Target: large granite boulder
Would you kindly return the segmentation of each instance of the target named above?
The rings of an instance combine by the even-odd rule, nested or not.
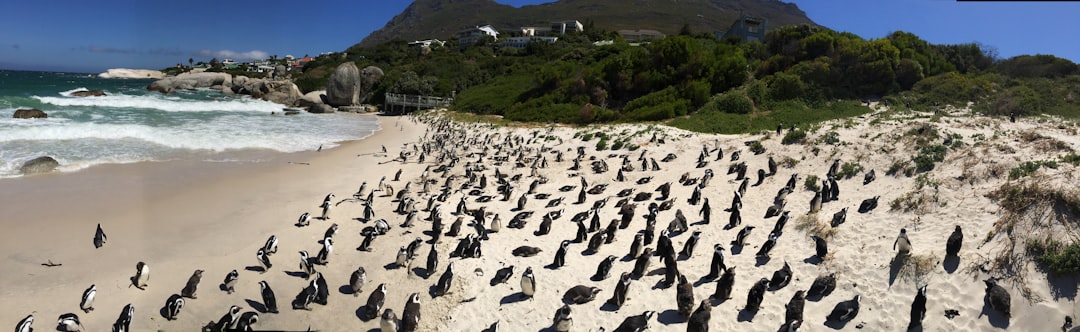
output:
[[[81,97],[107,96],[105,92],[101,90],[89,90],[85,91],[80,91],[72,92],[70,96]]]
[[[360,71],[353,62],[349,61],[339,65],[329,77],[327,85],[327,104],[334,106],[344,106],[355,105],[359,103],[360,81]]]
[[[285,105],[294,105],[303,96],[297,86],[289,80],[255,80],[249,79],[243,88],[253,97]]]
[[[361,71],[360,90],[358,101],[359,103],[363,103],[370,99],[374,93],[375,85],[384,75],[383,69],[373,66],[368,66]]]
[[[204,72],[198,73],[184,73],[176,76],[163,78],[150,83],[147,87],[148,90],[166,93],[170,93],[177,90],[191,90],[199,88],[208,88],[216,85],[229,86],[231,87],[233,80],[231,75],[227,73]]]
[[[28,175],[51,172],[61,164],[53,158],[48,156],[43,156],[31,160],[24,163],[20,170],[24,175]]]
[[[312,91],[305,94],[297,101],[297,105],[303,107],[310,107],[317,104],[325,104],[326,96],[326,90],[315,90],[317,91]]]
[[[273,78],[280,79],[284,79],[287,75],[287,68],[283,65],[277,65],[274,70],[273,73]]]
[[[14,118],[26,119],[33,118],[46,118],[48,117],[46,113],[40,110],[36,109],[19,109],[14,112],[13,117]]]

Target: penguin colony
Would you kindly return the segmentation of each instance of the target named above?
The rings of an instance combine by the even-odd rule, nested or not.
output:
[[[328,227],[319,239],[305,244],[280,242],[274,234],[254,250],[254,259],[230,271],[205,271],[196,267],[184,286],[151,284],[149,263],[136,262],[131,287],[177,287],[160,308],[134,308],[130,303],[120,309],[112,331],[129,331],[132,319],[163,318],[165,327],[199,304],[199,296],[229,296],[243,288],[257,290],[258,297],[220,310],[221,318],[199,317],[210,331],[263,329],[259,317],[278,314],[283,310],[317,311],[328,304],[357,306],[357,316],[305,322],[313,330],[433,331],[447,318],[422,316],[424,306],[436,301],[448,305],[470,302],[465,284],[504,294],[503,302],[490,306],[529,305],[535,298],[563,296],[559,307],[535,308],[535,312],[552,312],[551,331],[618,331],[667,330],[708,331],[716,320],[767,320],[781,331],[820,330],[815,324],[840,329],[865,314],[863,293],[840,272],[828,270],[823,263],[830,259],[829,238],[806,234],[790,226],[799,215],[818,214],[831,216],[828,226],[841,231],[858,231],[859,215],[846,213],[852,207],[861,214],[876,213],[879,197],[851,197],[842,189],[874,185],[873,169],[860,182],[837,178],[838,158],[826,169],[822,190],[807,194],[799,185],[803,176],[778,169],[773,155],[742,155],[737,147],[706,143],[698,151],[669,153],[664,142],[677,137],[653,133],[648,145],[639,152],[602,152],[546,137],[542,129],[529,136],[432,117],[416,117],[431,127],[419,142],[405,146],[393,161],[403,164],[389,181],[384,175],[370,191],[367,184],[380,174],[363,174],[359,192],[339,202],[331,192],[309,210],[281,218],[300,232],[321,224]],[[945,309],[935,305],[933,288],[923,284],[914,291],[908,330],[922,330],[925,316]],[[994,278],[987,279],[985,299],[991,315],[1010,317],[1010,291]],[[596,265],[595,273],[580,280],[590,283],[558,286],[565,266]],[[963,233],[959,225],[938,250],[950,257],[963,257]],[[893,246],[899,260],[925,249],[912,245],[906,229],[900,227]],[[600,326],[588,320],[594,310],[616,311],[626,318],[619,324]],[[698,157],[675,183],[661,177],[660,169],[676,168],[669,163]],[[97,285],[85,289],[77,308],[84,315],[96,314]],[[57,317],[58,331],[83,331],[78,314],[65,313]],[[554,248],[521,245],[520,238],[562,237]],[[796,243],[808,249],[802,257],[778,256],[771,249]],[[485,330],[537,330],[536,326],[514,326],[512,321],[494,319]],[[678,268],[687,261],[708,265],[708,275],[686,275]],[[474,271],[469,260],[499,259],[503,269]],[[292,282],[272,288],[262,275],[277,272],[293,276]],[[422,278],[429,289],[400,289],[396,278]],[[327,275],[320,271],[331,264],[354,264],[347,275]],[[765,211],[746,211],[742,201],[773,199]],[[216,291],[199,286],[205,274],[224,276]],[[552,177],[578,177],[580,183],[557,188],[547,184]],[[398,276],[381,280],[369,277],[368,270],[402,270]],[[99,223],[92,238],[95,248],[107,247],[105,231]],[[783,307],[784,317],[754,317],[764,307]],[[16,331],[32,331],[36,312],[15,323]],[[515,248],[504,253],[487,253],[485,243],[505,240],[498,247]],[[341,205],[362,204],[362,214],[339,215]],[[674,297],[676,307],[653,306],[653,297]],[[375,242],[400,243],[396,252],[377,251]],[[632,302],[644,303],[649,310],[628,313],[620,310]],[[807,307],[821,307],[828,315],[816,318],[804,314]],[[385,306],[392,296],[405,300],[401,311]],[[749,187],[748,167],[758,167],[757,180]],[[712,202],[732,201],[728,208],[712,209]],[[726,224],[712,219],[712,214],[729,217]],[[99,296],[119,296],[112,288]],[[414,262],[421,253],[426,253],[424,264]],[[334,247],[339,241],[360,247]],[[712,171],[727,168],[724,176]]]

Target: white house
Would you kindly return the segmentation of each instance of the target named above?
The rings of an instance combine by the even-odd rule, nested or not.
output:
[[[455,35],[459,40],[458,42],[460,46],[465,46],[474,44],[484,37],[489,36],[497,40],[499,32],[495,28],[490,25],[484,25],[482,26],[478,26],[460,31]]]
[[[446,43],[437,39],[426,39],[428,40],[423,40],[415,41],[408,43],[409,46],[424,47],[430,47],[434,44],[435,45],[442,46]]]
[[[565,20],[567,21],[552,22],[551,27],[551,33],[564,34],[575,32],[583,32],[584,28],[583,24],[576,20]]]

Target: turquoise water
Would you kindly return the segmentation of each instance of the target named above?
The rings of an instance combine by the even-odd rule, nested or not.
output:
[[[375,117],[352,114],[311,114],[303,112],[293,116],[280,116],[284,106],[243,96],[232,96],[209,90],[183,91],[167,95],[144,89],[151,80],[134,79],[104,79],[85,74],[12,71],[0,71],[0,178],[19,176],[18,169],[25,161],[45,155],[53,157],[61,163],[60,171],[73,171],[100,164],[197,158],[216,161],[251,161],[231,159],[247,151],[292,152],[336,147],[336,142],[360,139],[368,136],[379,128]],[[19,108],[37,108],[48,113],[48,119],[14,119],[10,116]],[[97,97],[70,97],[71,91],[88,90],[104,90],[109,96]]]

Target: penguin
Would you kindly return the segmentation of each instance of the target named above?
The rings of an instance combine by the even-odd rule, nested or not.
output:
[[[522,194],[518,200],[517,201],[516,210],[523,210],[527,202],[527,194]]]
[[[168,320],[175,320],[185,304],[185,300],[181,296],[177,294],[173,294],[167,299],[166,305],[165,318]]]
[[[840,163],[839,165],[840,160],[839,159],[835,159],[828,170],[827,175],[829,177],[835,177],[840,167]]]
[[[763,218],[768,219],[775,216],[779,216],[784,209],[786,204],[786,200],[781,200],[776,202],[772,205],[768,207]]]
[[[628,294],[630,282],[631,282],[630,273],[624,271],[620,276],[615,288],[613,296],[609,299],[606,303],[614,305],[616,308],[620,308],[628,299]]]
[[[460,231],[463,221],[463,217],[459,217],[452,223],[448,232],[443,235],[451,237],[456,237],[459,235]]]
[[[332,238],[326,237],[323,241],[323,246],[317,255],[315,259],[318,264],[323,265],[328,264],[328,260],[329,256],[332,252],[332,246],[333,242]]]
[[[775,245],[778,239],[779,235],[776,233],[770,233],[767,240],[763,243],[755,255],[758,259],[769,259],[769,254]]]
[[[677,293],[676,295],[677,311],[680,316],[685,317],[689,317],[692,313],[694,302],[693,285],[689,283],[685,275],[680,274],[678,278],[678,284],[676,288]]]
[[[700,234],[701,236],[701,231],[694,231],[691,236],[684,244],[683,248],[680,252],[680,255],[685,256],[688,260],[692,255],[695,247],[699,240]]]
[[[731,210],[731,214],[730,214],[728,226],[727,228],[733,228],[741,224],[741,215],[740,210],[739,208],[733,207]]]
[[[758,169],[757,172],[757,177],[758,175],[756,182],[752,186],[756,187],[761,185],[766,177],[768,177],[768,176],[767,172],[763,169]]]
[[[819,259],[824,260],[828,253],[828,249],[826,240],[816,235],[811,236],[815,243],[815,254]]]
[[[416,252],[421,244],[423,243],[423,240],[419,237],[417,237],[405,247],[408,255],[408,258],[411,259],[415,258],[417,256]]]
[[[266,281],[259,281],[260,290],[260,294],[262,298],[264,309],[265,307],[265,312],[272,313],[278,313],[278,309],[276,301],[276,297],[274,292]]]
[[[790,217],[789,211],[783,211],[780,215],[775,224],[771,232],[776,234],[781,235],[786,224],[789,221]]]
[[[643,276],[647,271],[651,262],[651,258],[653,254],[652,248],[646,247],[642,253],[637,259],[634,267],[632,271],[633,276],[639,278]]]
[[[126,332],[130,331],[130,324],[132,319],[134,315],[134,306],[130,303],[125,305],[116,321],[114,322],[113,327],[113,332]],[[19,330],[17,327],[16,332],[30,332],[28,329],[27,331]]]
[[[905,256],[910,254],[912,249],[911,244],[906,232],[905,228],[900,229],[900,233],[894,242],[893,250],[898,250],[897,255],[901,256]]]
[[[417,331],[421,317],[421,306],[420,297],[418,293],[412,293],[408,298],[404,308],[401,320],[401,332],[413,332]]]
[[[925,285],[919,288],[913,301],[910,313],[910,319],[908,327],[908,331],[916,330],[922,326],[922,321],[925,317],[927,296],[926,298],[926,290],[927,286]]]
[[[613,255],[609,255],[599,263],[595,274],[592,276],[591,280],[595,281],[599,281],[604,280],[609,276],[611,269],[617,257]]]
[[[785,306],[785,324],[791,326],[797,322],[803,321],[803,314],[805,302],[805,293],[802,289],[795,292],[795,293]]]
[[[435,288],[433,297],[441,296],[447,294],[450,290],[454,275],[453,270],[454,262],[449,262],[445,271],[441,276],[437,283]]]
[[[261,248],[257,250],[256,257],[262,267],[260,274],[267,272],[272,266],[272,264],[269,259],[269,256],[266,254],[265,249]]]
[[[539,225],[538,230],[533,233],[536,236],[541,236],[545,235],[549,233],[551,229],[552,219],[549,215],[545,214],[542,218],[542,222]]]
[[[657,312],[653,311],[646,311],[642,313],[643,314],[627,317],[623,321],[613,332],[642,332],[649,329],[649,321],[653,320],[657,316]]]
[[[98,222],[93,240],[94,248],[100,248],[106,243],[107,237],[102,228]]]
[[[954,230],[951,235],[947,238],[946,249],[946,256],[958,257],[958,254],[961,249],[963,240],[963,235],[962,230],[960,225],[956,225]]]
[[[553,319],[552,328],[555,332],[569,332],[573,325],[573,321],[571,315],[571,308],[566,304],[557,310]]]
[[[292,303],[293,309],[311,310],[310,304],[312,303],[317,295],[318,291],[318,285],[317,280],[312,280],[308,285],[301,289],[301,290],[294,299]]]
[[[336,196],[332,193],[327,193],[329,194],[325,196],[323,203],[325,203],[332,202],[332,201],[335,197]]]
[[[409,257],[406,247],[402,246],[401,246],[398,252],[396,257],[395,266],[399,268],[405,267]]]
[[[500,216],[497,212],[493,217],[490,223],[491,227],[488,229],[488,233],[496,233],[500,232],[502,227],[502,223],[500,217]]]
[[[439,261],[438,257],[439,255],[436,244],[432,244],[427,257],[426,261],[425,270],[426,276],[430,276],[434,274],[438,266]]]
[[[872,169],[864,175],[863,184],[864,185],[866,185],[874,181],[876,177],[875,171],[876,170]]]
[[[278,239],[275,235],[271,235],[264,244],[263,248],[265,255],[271,255],[276,253],[278,248]]]
[[[828,179],[823,179],[820,191],[821,195],[821,199],[822,203],[829,202],[833,200],[831,196],[832,191],[831,190],[831,185]]]
[[[214,325],[214,331],[218,331],[223,332],[227,330],[231,330],[234,325],[236,324],[239,319],[241,308],[233,304],[229,309]]]
[[[641,232],[634,235],[634,239],[631,244],[630,250],[626,256],[635,260],[640,254],[643,247],[644,241],[644,236]]]
[[[705,276],[705,279],[714,279],[718,277],[726,270],[726,266],[724,261],[723,252],[725,250],[723,245],[719,243],[714,244],[714,249],[713,253],[712,258],[709,265],[710,270],[709,274]]]
[[[833,215],[830,223],[831,227],[837,227],[842,224],[846,222],[846,219],[847,207],[845,207]]]
[[[854,319],[859,312],[860,306],[861,295],[856,295],[852,300],[842,301],[837,304],[826,318],[827,322],[845,322]]]
[[[234,288],[236,283],[238,280],[238,273],[235,269],[227,274],[222,284],[223,288],[228,294],[232,294],[235,290]]]
[[[730,243],[734,246],[744,246],[746,237],[748,237],[753,229],[756,227],[750,225],[746,226],[738,232],[735,240]]]
[[[818,276],[813,282],[807,293],[807,296],[812,297],[824,297],[831,293],[836,288],[836,278],[835,273],[830,273],[832,274]]]
[[[666,288],[678,281],[678,277],[680,274],[678,270],[677,262],[674,256],[674,252],[661,253],[661,260],[664,264],[665,279],[661,282]]]
[[[482,332],[499,332],[499,327],[500,321],[497,321],[492,324],[486,329],[482,330]]]
[[[867,213],[871,211],[877,207],[878,200],[880,196],[874,196],[874,197],[866,199],[862,201],[858,210],[859,213]]]
[[[500,284],[508,282],[510,278],[514,275],[515,268],[512,264],[510,266],[499,269],[491,280],[490,282],[490,286],[494,286]]]
[[[364,320],[370,320],[376,317],[382,309],[387,292],[387,287],[385,283],[379,285],[369,296],[364,306]]]
[[[96,285],[92,285],[83,292],[81,299],[80,305],[80,309],[87,313],[94,310],[93,305],[96,295]]]
[[[388,308],[383,311],[383,314],[381,315],[380,326],[380,332],[398,332],[400,329],[400,322],[395,314],[392,309]]]
[[[746,304],[744,310],[755,312],[759,310],[762,301],[767,288],[769,284],[769,279],[762,278],[757,282],[755,283],[749,291]]]
[[[699,215],[701,215],[703,219],[703,224],[709,224],[711,221],[711,207],[709,203],[709,199],[707,197],[703,199],[703,204],[701,210],[699,210]]]
[[[147,283],[149,279],[149,268],[147,264],[143,262],[138,262],[136,268],[136,275],[132,278],[134,286],[140,289],[140,290],[144,290],[148,285]]]
[[[607,239],[607,232],[598,232],[593,235],[588,244],[587,248],[587,252],[594,254],[597,253],[600,248]]]
[[[830,201],[835,201],[839,199],[839,186],[837,182],[835,177],[834,177],[829,178],[830,187],[829,185],[830,191]]]
[[[565,258],[568,251],[568,247],[571,241],[564,241],[560,245],[559,249],[556,251],[554,259],[551,265],[555,268],[559,268],[565,265]]]
[[[995,310],[1002,314],[1007,318],[1011,316],[1011,296],[1005,288],[998,284],[995,279],[988,279],[983,281],[986,285],[986,297],[991,309]]]
[[[375,217],[375,214],[373,210],[372,204],[366,204],[362,213],[362,221],[366,221],[371,220]]]
[[[532,257],[543,251],[538,247],[526,246],[521,246],[516,248],[512,252],[513,256],[524,257]]]
[[[709,332],[709,322],[711,318],[711,306],[708,300],[702,300],[698,306],[698,307],[689,317],[687,325],[687,332]]]
[[[242,314],[239,319],[237,323],[237,330],[242,331],[253,331],[252,326],[258,322],[258,313],[251,311]]]
[[[20,322],[16,325],[15,332],[32,332],[33,330],[32,326],[34,321],[34,316],[31,314],[19,321]]]
[[[350,278],[350,289],[355,298],[360,294],[360,293],[363,286],[366,282],[367,278],[365,269],[361,266],[352,272]]]
[[[792,276],[792,272],[791,268],[785,260],[783,267],[781,269],[774,272],[771,279],[769,283],[769,288],[774,291],[781,289],[787,285],[791,280]]]
[[[315,280],[312,281],[312,285],[315,286],[315,295],[313,301],[322,305],[326,305],[328,300],[329,290],[328,284],[325,279],[321,272],[316,272]]]
[[[602,290],[597,287],[592,287],[581,285],[576,285],[565,292],[563,296],[564,303],[583,304],[592,301]]]
[[[535,294],[537,287],[534,274],[531,267],[527,267],[522,276],[520,284],[522,293],[525,297],[532,298]]]
[[[303,250],[299,251],[300,256],[300,260],[299,269],[305,273],[305,279],[308,279],[315,274],[315,269],[311,258],[309,257],[307,252]]]
[[[332,205],[327,201],[326,201],[320,206],[318,207],[322,208],[322,214],[320,218],[322,220],[329,220],[329,213]]]
[[[809,203],[810,207],[808,214],[814,214],[820,211],[822,204],[823,199],[821,193],[816,191],[814,196]]]
[[[81,323],[78,316],[73,313],[67,313],[59,316],[58,319],[57,331],[74,332],[78,332],[83,330]]]

